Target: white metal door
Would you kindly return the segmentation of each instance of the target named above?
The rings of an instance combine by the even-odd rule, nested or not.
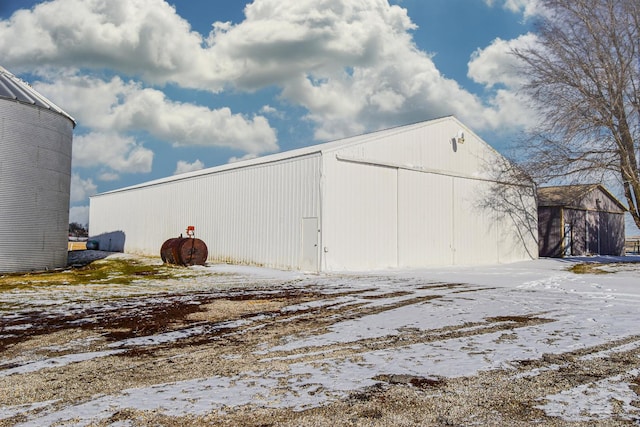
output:
[[[310,218],[303,218],[302,225],[302,254],[301,269],[307,271],[318,271],[319,263],[319,259],[318,236],[319,236],[318,221],[318,217],[312,217]]]

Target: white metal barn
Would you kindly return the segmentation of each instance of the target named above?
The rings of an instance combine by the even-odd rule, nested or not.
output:
[[[0,266],[0,273],[51,269],[66,266],[71,173],[72,131],[75,125],[73,118],[4,68],[0,67]]]
[[[340,271],[509,262],[537,257],[536,224],[525,224],[483,202],[491,192],[524,188],[526,216],[537,217],[531,182],[503,183],[494,178],[495,167],[504,160],[497,152],[452,116],[438,119],[376,132],[327,143],[175,176],[93,196],[90,207],[90,232],[102,249],[159,255],[162,242],[183,232],[189,224],[195,226],[197,237],[205,241],[209,250],[209,261],[239,263],[311,271]]]

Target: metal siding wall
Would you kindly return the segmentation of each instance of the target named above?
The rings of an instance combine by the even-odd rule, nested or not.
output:
[[[448,118],[415,126],[398,128],[396,132],[386,132],[382,138],[375,134],[358,144],[332,149],[325,157],[326,162],[337,155],[344,161],[361,162],[360,168],[374,168],[373,164],[395,166],[397,181],[398,208],[396,226],[398,240],[394,243],[387,239],[386,244],[397,248],[398,266],[407,267],[460,264],[485,264],[535,258],[538,253],[535,236],[537,227],[535,201],[532,196],[528,210],[534,221],[524,230],[510,218],[501,217],[486,204],[485,199],[496,186],[492,179],[501,158],[498,153],[454,119]],[[374,241],[372,236],[350,235],[367,243],[347,242],[347,228],[332,211],[336,206],[326,203],[325,216],[332,215],[332,222],[327,222],[323,228],[334,239],[337,233],[331,229],[336,225],[344,237],[340,242],[350,248],[361,244],[364,251],[373,247],[378,254],[370,254],[370,263],[363,259],[353,262],[353,256],[348,249],[341,253],[345,260],[339,260],[330,244],[325,268],[334,270],[345,269],[384,268],[392,264],[379,256],[379,252],[388,250],[381,241]],[[329,169],[325,197],[333,201],[339,200],[332,192],[343,192],[357,177],[343,173],[338,179],[331,175],[336,171]],[[461,128],[465,133],[465,144],[458,144],[451,141]],[[374,226],[383,230],[391,226],[379,224],[367,219],[369,227]],[[365,177],[373,185],[382,186],[371,177]],[[351,205],[358,199],[340,200]],[[378,198],[389,197],[381,189]]]
[[[585,227],[587,219],[585,210],[564,209],[564,223],[571,226],[571,247],[572,251],[571,255],[583,255],[587,254],[586,241],[586,227]]]
[[[453,247],[452,243],[453,221],[453,194],[452,190],[453,178],[449,177],[404,170],[398,170],[398,184],[399,204],[398,231],[399,267],[420,267],[434,265],[448,265],[453,264]]]
[[[536,190],[532,187],[494,186],[493,191],[499,191],[504,195],[507,206],[497,214],[495,226],[498,232],[498,262],[512,262],[538,258],[539,251],[538,216],[536,199],[534,195]]]
[[[322,244],[326,251],[321,269],[329,271],[377,269],[397,266],[397,169],[364,165],[341,161],[333,157],[324,157],[324,176],[325,182],[323,196],[323,239]]]
[[[162,244],[168,238],[175,237],[190,225],[196,226],[196,236],[208,244],[209,260],[253,264],[282,268],[298,268],[301,257],[302,217],[319,217],[319,174],[320,156],[316,155],[204,175],[157,185],[96,196],[91,199],[90,224],[92,236],[120,231],[124,232],[126,240],[124,250],[128,252],[158,255]],[[127,206],[126,212],[121,206]]]
[[[3,237],[0,243],[0,272],[40,270],[63,267],[67,264],[68,219],[70,191],[72,135],[73,124],[68,118],[57,113],[8,100],[0,99],[0,190],[0,233]]]
[[[537,234],[537,214],[533,188],[508,185],[487,181],[456,178],[454,182],[454,227],[455,265],[472,265],[511,262],[538,258]],[[501,197],[494,197],[497,192]]]
[[[482,196],[490,185],[488,182],[459,179],[455,179],[453,183],[454,205],[454,231],[453,235],[454,255],[454,264],[461,265],[470,265],[499,263],[496,223],[495,213],[483,207],[482,202]]]
[[[611,256],[612,255],[620,256],[625,254],[625,223],[624,214],[607,214],[607,218],[609,234],[608,238],[610,246],[609,247]]]

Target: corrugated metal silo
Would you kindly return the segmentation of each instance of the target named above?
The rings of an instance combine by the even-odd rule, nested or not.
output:
[[[51,269],[65,266],[67,262],[67,249],[71,170],[72,134],[75,123],[73,118],[37,92],[29,85],[0,66],[0,161],[0,273]]]

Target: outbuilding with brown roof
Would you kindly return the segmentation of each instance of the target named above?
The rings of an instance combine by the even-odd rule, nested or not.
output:
[[[545,187],[538,189],[538,209],[539,255],[543,257],[556,257],[590,255],[624,255],[625,236],[624,205],[603,186],[599,184],[576,185]]]

